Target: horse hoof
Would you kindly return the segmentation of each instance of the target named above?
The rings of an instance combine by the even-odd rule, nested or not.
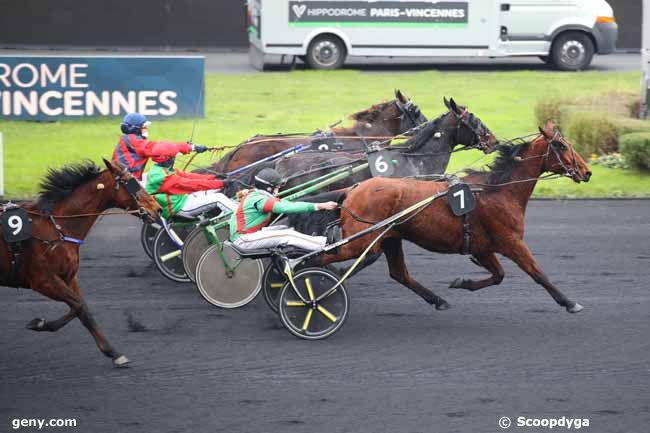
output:
[[[569,313],[577,313],[581,311],[584,307],[581,305],[577,303],[575,303],[571,306],[567,306],[566,308]]]
[[[112,360],[113,364],[116,368],[120,368],[127,367],[129,363],[130,362],[128,358],[123,355],[120,355]]]
[[[40,318],[35,318],[26,325],[26,328],[35,331],[41,331],[44,329],[45,323],[46,323],[44,319]]]
[[[462,284],[464,280],[462,278],[458,277],[449,284],[449,288],[462,288]]]
[[[447,310],[451,308],[449,303],[446,301],[442,300],[440,303],[435,306],[435,307],[437,310],[442,311]]]

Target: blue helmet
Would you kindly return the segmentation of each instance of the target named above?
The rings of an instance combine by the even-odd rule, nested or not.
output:
[[[142,135],[142,129],[147,127],[150,123],[144,115],[139,113],[128,113],[123,119],[121,126],[121,131],[125,134],[131,134]]]

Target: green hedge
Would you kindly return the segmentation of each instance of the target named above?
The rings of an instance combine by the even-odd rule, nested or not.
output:
[[[650,170],[650,132],[641,132],[639,133],[633,133],[622,135],[619,139],[621,152],[629,164],[644,170]]]
[[[602,155],[617,151],[618,149],[618,136],[619,128],[616,122],[607,113],[587,112],[575,112],[566,117],[564,124],[564,132],[570,139],[573,143],[577,151],[584,156],[588,157],[593,154]]]

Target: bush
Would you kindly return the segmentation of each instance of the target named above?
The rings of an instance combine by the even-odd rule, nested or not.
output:
[[[618,151],[618,126],[611,116],[605,113],[589,112],[573,112],[565,121],[565,132],[572,142],[578,152],[584,156],[588,156],[593,154],[602,155]]]
[[[552,120],[555,126],[560,130],[562,130],[563,113],[562,112],[563,107],[567,105],[567,101],[565,99],[557,97],[547,97],[549,98],[544,98],[538,101],[534,109],[535,118],[538,126],[543,126],[548,119]]]
[[[633,133],[620,136],[620,144],[621,152],[629,164],[636,167],[647,170],[650,170],[650,132],[643,132],[639,133]]]

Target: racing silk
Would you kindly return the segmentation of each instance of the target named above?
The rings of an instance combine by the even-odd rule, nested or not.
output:
[[[223,181],[216,179],[211,175],[191,173],[181,171],[155,164],[152,169],[148,172],[147,181],[145,188],[148,193],[153,195],[162,208],[163,217],[167,219],[176,214],[182,209],[187,199],[187,195],[194,192],[223,188]]]
[[[253,233],[268,225],[271,221],[273,214],[287,214],[313,212],[316,210],[316,204],[307,202],[292,202],[288,200],[281,200],[261,190],[254,190],[242,199],[236,211],[230,218],[230,240],[235,241],[240,235],[244,234]]]
[[[192,149],[192,145],[187,143],[162,142],[150,141],[140,136],[133,134],[123,134],[115,149],[113,156],[113,160],[121,163],[126,166],[131,174],[139,180],[142,180],[142,175],[146,164],[151,157],[158,156],[172,157],[179,153],[189,153]]]

